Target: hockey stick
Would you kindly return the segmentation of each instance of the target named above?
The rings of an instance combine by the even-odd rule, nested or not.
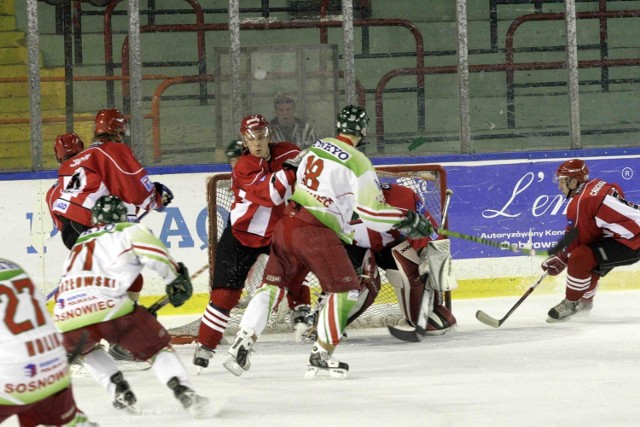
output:
[[[437,230],[438,234],[446,236],[453,237],[482,244],[493,247],[517,253],[521,253],[533,256],[537,255],[544,256],[551,256],[556,254],[568,246],[577,236],[578,232],[576,228],[574,228],[568,232],[558,241],[554,247],[546,251],[539,251],[527,248],[517,248],[508,243],[499,242],[494,240],[487,239],[441,228]]]
[[[430,305],[434,303],[431,297],[432,294],[434,299],[436,297],[435,292],[424,292],[421,304],[421,315],[414,329],[402,329],[392,326],[388,326],[388,329],[391,335],[403,341],[412,342],[420,342],[426,334],[426,330],[428,321],[428,316],[425,316],[425,304]],[[446,189],[445,198],[440,225],[444,228],[447,218],[451,197],[453,193],[452,189]]]
[[[522,303],[549,274],[545,271],[540,277],[525,293],[507,313],[504,317],[498,320],[490,316],[483,311],[479,309],[476,313],[476,318],[481,322],[489,326],[496,328],[500,327],[506,320]]]

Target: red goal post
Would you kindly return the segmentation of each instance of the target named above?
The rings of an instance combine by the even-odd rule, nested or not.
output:
[[[413,189],[419,196],[434,219],[440,224],[447,186],[446,172],[441,165],[391,165],[377,167],[378,175],[382,184],[399,184]],[[209,236],[209,262],[210,284],[213,280],[217,243],[227,223],[233,196],[231,189],[231,173],[216,173],[207,179],[208,228]],[[373,305],[358,318],[350,327],[383,327],[389,325],[397,325],[402,319],[395,293],[381,270],[382,287]],[[252,293],[261,285],[261,274],[254,274],[253,270],[261,271],[254,266],[247,279],[240,303],[231,313],[231,318],[226,332],[232,334],[236,332],[240,320]],[[285,299],[284,304],[270,319],[265,332],[286,332],[292,330]],[[173,336],[197,336],[199,323],[199,319],[190,324],[170,331]],[[311,274],[306,278],[309,281],[313,306],[321,290],[316,277]],[[266,257],[261,256],[255,264],[266,263]],[[445,294],[446,305],[450,308],[450,296]]]

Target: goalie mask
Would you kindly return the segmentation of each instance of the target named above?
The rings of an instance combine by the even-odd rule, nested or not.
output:
[[[59,135],[56,139],[54,146],[54,150],[57,161],[61,164],[66,160],[70,158],[83,151],[84,147],[84,143],[77,134],[73,133],[69,133],[67,134]]]
[[[109,195],[100,197],[92,209],[92,225],[99,225],[123,222],[127,222],[128,218],[127,213],[127,209],[123,202],[116,196]]]

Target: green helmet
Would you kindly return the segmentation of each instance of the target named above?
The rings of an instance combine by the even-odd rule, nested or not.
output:
[[[234,158],[239,158],[241,155],[243,151],[243,146],[242,141],[238,140],[232,140],[231,142],[226,149],[225,153],[227,157],[228,160]]]
[[[115,196],[109,195],[107,196],[103,196],[99,198],[92,209],[92,225],[102,224],[106,224],[122,222],[127,222],[127,209],[121,200]]]
[[[338,133],[348,134],[361,137],[365,137],[367,133],[367,129],[369,121],[369,118],[366,112],[360,107],[352,105],[345,106],[337,116],[337,121],[336,125]]]

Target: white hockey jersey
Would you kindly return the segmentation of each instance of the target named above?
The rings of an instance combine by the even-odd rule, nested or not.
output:
[[[0,327],[0,405],[22,405],[37,402],[62,390],[69,386],[70,378],[62,335],[57,331],[46,308],[44,297],[35,288],[30,278],[19,266],[8,260],[0,259],[0,316],[4,320]]]
[[[358,214],[366,227],[379,232],[387,232],[407,218],[406,210],[386,205],[377,174],[371,162],[366,156],[351,145],[350,141],[339,136],[335,138],[326,138],[316,141],[303,158],[297,170],[296,189],[291,199],[308,209],[323,224],[337,233],[342,240],[350,244],[353,242],[354,228],[351,222],[354,212]]]
[[[118,223],[90,229],[79,236],[63,267],[63,275],[59,283],[54,313],[54,320],[57,327],[63,332],[120,317],[133,311],[134,303],[126,292],[145,266],[156,271],[167,285],[177,277],[177,264],[169,254],[165,245],[144,225],[137,223]]]

